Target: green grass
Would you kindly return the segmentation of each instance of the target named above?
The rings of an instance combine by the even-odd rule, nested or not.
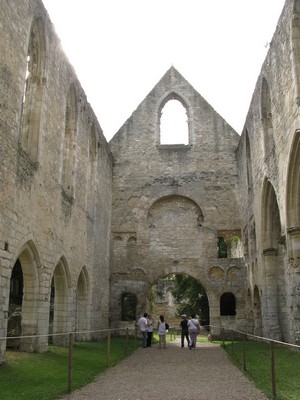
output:
[[[277,395],[276,400],[300,400],[300,351],[291,351],[288,347],[277,344],[274,346],[275,354],[276,392]],[[246,371],[243,371],[249,379],[270,398],[272,398],[271,365],[270,356],[270,345],[263,342],[245,341],[246,357]],[[233,362],[243,369],[243,346],[241,342],[233,342],[233,347],[231,342],[225,342],[225,348]]]
[[[47,353],[42,354],[13,351],[7,351],[6,356],[6,362],[0,368],[0,400],[53,400],[67,393],[68,383],[68,348],[49,345],[49,349]],[[107,340],[97,342],[79,342],[74,344],[73,357],[73,371],[72,388],[73,390],[83,386],[94,380],[97,375],[106,369],[107,357]],[[113,366],[125,357],[125,337],[111,337],[111,354],[110,356],[111,366]],[[129,339],[128,346],[128,354],[131,354],[135,348],[135,343],[134,339]]]

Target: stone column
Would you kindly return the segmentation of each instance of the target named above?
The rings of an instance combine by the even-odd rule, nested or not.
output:
[[[294,323],[291,324],[293,331],[292,336],[294,337],[295,343],[300,344],[300,227],[298,226],[296,227],[291,227],[287,229],[289,236],[289,243],[290,247],[289,254],[289,263],[292,276],[291,282],[292,288],[291,286],[292,299],[290,305],[292,309],[292,319]]]
[[[265,303],[264,322],[265,328],[264,330],[266,335],[271,338],[277,340],[282,340],[282,335],[280,326],[278,313],[279,313],[278,303],[277,288],[277,277],[276,272],[278,259],[277,250],[273,248],[263,250],[264,259],[265,273],[265,281],[266,287],[264,303]]]

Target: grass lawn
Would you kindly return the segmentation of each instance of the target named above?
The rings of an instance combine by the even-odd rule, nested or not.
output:
[[[284,345],[275,344],[275,362],[276,384],[276,391],[277,395],[276,400],[300,400],[300,352],[291,350]],[[243,371],[249,379],[270,398],[272,398],[271,367],[270,356],[270,345],[264,342],[246,341],[245,345],[246,353],[246,371]],[[243,364],[243,351],[241,342],[233,342],[233,347],[231,342],[225,342],[225,349],[231,358],[241,369]]]
[[[52,400],[67,393],[68,381],[68,348],[49,345],[49,352],[40,354],[15,351],[7,351],[6,356],[6,362],[0,368],[0,400]],[[98,374],[106,369],[107,355],[107,340],[97,342],[78,342],[74,344],[73,357],[73,390],[77,388],[81,387],[94,380]],[[110,357],[111,365],[115,365],[119,361],[125,358],[125,337],[111,337],[111,353]],[[135,348],[135,343],[134,339],[129,339],[128,344],[128,354],[131,354]]]

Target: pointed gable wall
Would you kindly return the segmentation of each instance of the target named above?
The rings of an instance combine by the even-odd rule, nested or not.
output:
[[[131,292],[137,295],[140,306],[148,295],[149,286],[161,277],[173,273],[186,273],[194,276],[216,296],[225,290],[220,283],[217,289],[210,286],[209,277],[209,269],[220,264],[218,257],[218,232],[238,230],[240,226],[236,188],[237,180],[236,150],[239,139],[238,135],[188,82],[172,66],[109,143],[113,158],[112,258],[111,273],[111,318],[113,322],[120,319],[118,312],[122,292]],[[169,98],[178,99],[185,107],[189,120],[190,143],[186,145],[160,145],[158,124],[162,107]],[[128,242],[134,238],[134,250]],[[229,267],[231,260],[225,260],[225,264]],[[240,263],[235,260],[233,265]]]
[[[236,204],[234,192],[230,193],[236,182],[236,150],[239,140],[239,136],[193,87],[189,84],[175,68],[172,66],[111,140],[110,145],[114,160],[113,178],[115,191],[115,200],[118,204],[123,201],[123,192],[125,196],[122,208],[126,206],[126,196],[140,190],[140,185],[160,187],[159,194],[154,190],[150,197],[155,198],[160,195],[167,194],[173,190],[169,183],[174,178],[184,193],[192,182],[192,193],[202,204],[204,194],[209,198],[216,195],[216,206],[219,201],[226,201],[225,197],[229,194],[234,211]],[[159,145],[159,115],[166,98],[173,94],[177,95],[186,105],[189,118],[190,144],[185,146],[175,145]],[[135,226],[136,221],[135,216],[129,208],[126,217],[117,206],[113,213],[116,228],[122,226],[127,228]],[[223,226],[227,224],[225,216],[222,211],[222,207],[218,207],[219,211],[218,224]],[[224,197],[220,198],[220,193],[212,188],[217,184],[221,192],[224,188]],[[122,189],[126,189],[127,195]]]

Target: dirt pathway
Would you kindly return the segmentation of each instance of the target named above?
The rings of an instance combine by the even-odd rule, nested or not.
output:
[[[99,376],[94,382],[62,398],[64,400],[176,400],[268,400],[265,396],[245,377],[239,369],[230,362],[226,353],[219,345],[207,343],[198,345],[196,351],[180,347],[179,338],[173,342],[167,344],[167,349],[160,349],[156,346],[144,349],[140,348],[129,357]]]

